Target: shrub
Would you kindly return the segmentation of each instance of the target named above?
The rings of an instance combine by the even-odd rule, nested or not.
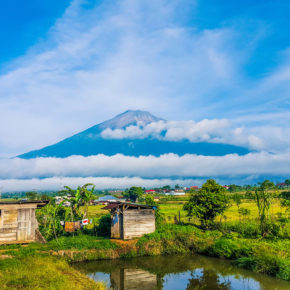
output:
[[[239,266],[237,267],[243,268],[254,271],[254,270],[256,266],[256,262],[254,258],[248,257],[240,257],[242,258],[238,258],[235,262],[234,260],[234,265]]]
[[[99,236],[106,237],[110,237],[111,223],[111,215],[109,214],[102,216],[99,221],[99,226],[97,228],[97,235]]]

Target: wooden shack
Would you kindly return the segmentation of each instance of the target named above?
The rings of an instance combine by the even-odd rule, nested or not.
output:
[[[126,202],[112,202],[102,209],[108,209],[111,213],[111,238],[131,239],[143,236],[145,234],[151,233],[155,231],[155,207],[147,205],[130,203]]]
[[[36,241],[36,230],[38,230],[38,224],[35,215],[35,210],[44,206],[49,202],[45,201],[27,201],[5,202],[0,202],[0,244],[28,243]]]

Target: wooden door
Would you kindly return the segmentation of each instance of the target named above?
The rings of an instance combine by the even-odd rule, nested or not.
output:
[[[16,241],[17,229],[18,224],[17,223],[17,219],[18,211],[14,209],[13,210],[1,209],[0,212],[0,244],[3,243],[10,243],[14,241]]]
[[[19,209],[18,212],[18,223],[17,240],[20,241],[30,241],[35,240],[35,209],[27,208],[29,209]]]

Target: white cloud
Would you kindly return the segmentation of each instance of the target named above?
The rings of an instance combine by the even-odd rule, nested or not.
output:
[[[188,140],[191,142],[205,142],[231,144],[246,147],[255,150],[260,150],[279,153],[284,152],[289,152],[290,144],[290,129],[276,126],[268,126],[264,125],[256,126],[252,126],[234,127],[238,124],[229,120],[223,119],[215,119],[211,120],[205,119],[198,122],[192,120],[188,121],[160,121],[151,123],[145,126],[141,125],[135,126],[130,126],[123,129],[117,129],[113,130],[109,128],[101,132],[101,136],[106,139],[140,138],[141,139],[150,137],[165,140],[174,140],[172,141]]]
[[[271,154],[264,152],[252,153],[242,156],[234,154],[223,156],[202,156],[187,154],[183,156],[179,156],[174,154],[164,154],[159,157],[151,156],[142,156],[138,157],[126,156],[119,154],[112,156],[99,155],[87,157],[79,156],[72,156],[65,158],[39,158],[27,160],[18,158],[10,159],[2,159],[0,165],[0,178],[5,179],[42,178],[53,177],[85,177],[89,176],[98,177],[104,176],[117,177],[121,177],[125,176],[132,177],[155,178],[174,178],[209,177],[252,175],[263,175],[267,174],[274,175],[281,175],[290,174],[290,153],[278,154]]]
[[[204,182],[206,178],[214,178],[223,183],[253,183],[261,176],[290,176],[290,153],[278,154],[271,154],[264,152],[254,153],[243,156],[239,156],[235,154],[217,157],[213,156],[200,156],[188,154],[180,157],[174,154],[166,154],[159,157],[149,156],[132,157],[119,154],[111,157],[103,155],[99,155],[87,157],[77,156],[73,156],[66,158],[40,158],[27,160],[18,158],[10,159],[1,159],[0,166],[0,191],[22,191],[35,189],[40,190],[56,190],[65,185],[70,185],[74,187],[87,182],[92,182],[96,184],[98,188],[123,188],[137,185],[150,187],[168,184],[172,185],[178,183],[186,186],[192,184],[200,185]]]
[[[173,186],[177,184],[184,186],[200,185],[205,181],[202,179],[146,179],[138,177],[124,177],[120,178],[104,177],[66,177],[62,178],[58,177],[51,177],[53,178],[37,179],[38,178],[30,179],[12,179],[2,180],[0,183],[0,192],[23,191],[28,191],[33,190],[37,191],[54,190],[58,190],[62,189],[64,185],[74,188],[87,183],[91,183],[95,184],[97,189],[124,189],[128,188],[132,186],[138,186],[151,188],[154,187],[160,187],[166,185]]]

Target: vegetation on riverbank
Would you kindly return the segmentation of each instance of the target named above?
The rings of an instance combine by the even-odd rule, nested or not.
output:
[[[2,255],[7,255],[12,256],[11,263],[15,258],[18,262],[23,257],[31,256],[39,262],[42,258],[44,264],[57,256],[59,256],[69,262],[76,262],[100,259],[112,259],[129,257],[162,255],[199,253],[210,256],[231,259],[235,265],[261,273],[285,280],[290,280],[290,257],[289,253],[290,243],[289,239],[261,239],[245,238],[242,234],[234,233],[223,233],[218,230],[203,230],[191,225],[174,225],[172,224],[161,227],[154,233],[146,235],[139,240],[123,241],[119,240],[99,239],[85,235],[81,235],[73,237],[61,237],[57,243],[55,240],[43,245],[33,244],[23,247],[18,245],[2,247]],[[0,262],[1,266],[6,263],[7,259]],[[50,277],[54,276],[52,271]]]
[[[0,256],[0,281],[1,289],[79,289],[93,289],[102,290],[106,289],[104,284],[95,282],[82,273],[72,268],[65,259],[61,259],[47,254],[35,253],[28,248],[18,249],[18,250],[10,251],[10,255],[5,254],[4,258]]]

